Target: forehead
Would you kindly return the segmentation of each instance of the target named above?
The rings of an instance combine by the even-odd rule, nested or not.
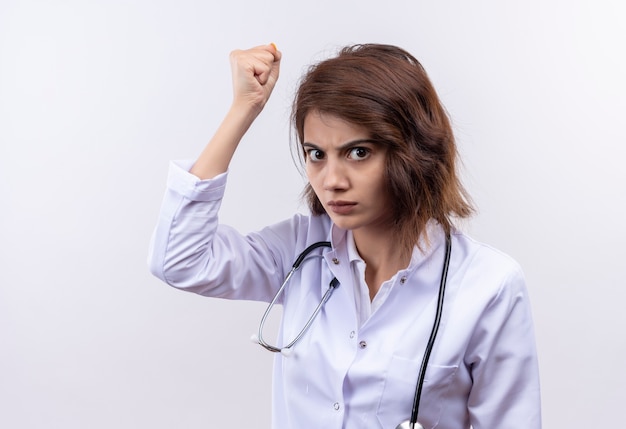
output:
[[[339,144],[344,143],[349,140],[370,138],[371,134],[365,127],[347,121],[337,116],[330,114],[317,111],[312,111],[305,116],[303,128],[303,143],[330,144]]]

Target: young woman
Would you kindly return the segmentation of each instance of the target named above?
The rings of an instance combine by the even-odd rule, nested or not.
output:
[[[453,429],[541,428],[537,359],[529,301],[522,271],[513,259],[494,249],[471,239],[453,226],[453,219],[468,217],[473,212],[456,173],[457,152],[449,120],[421,64],[407,52],[394,46],[368,44],[344,48],[337,56],[313,65],[303,78],[294,101],[293,121],[309,182],[305,191],[312,215],[300,215],[245,236],[218,222],[218,211],[224,191],[229,163],[242,137],[265,105],[278,78],[281,54],[273,44],[231,53],[234,96],[231,108],[209,144],[193,164],[172,164],[160,218],[151,244],[150,267],[154,274],[174,287],[213,297],[271,302],[301,252],[314,243],[323,243],[311,250],[276,299],[283,307],[283,317],[276,347],[258,339],[268,349],[276,352],[273,391],[273,427],[277,429],[346,429],[414,427]],[[323,300],[319,314],[311,317]]]

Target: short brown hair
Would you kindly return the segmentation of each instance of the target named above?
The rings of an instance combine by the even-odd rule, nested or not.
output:
[[[453,217],[462,218],[470,216],[473,210],[469,197],[459,180],[456,168],[458,154],[449,118],[424,69],[417,59],[403,49],[391,45],[364,44],[344,47],[336,56],[311,66],[301,80],[293,105],[292,121],[300,146],[303,141],[304,122],[307,115],[314,111],[336,116],[346,121],[363,127],[369,131],[373,140],[380,142],[387,147],[386,178],[391,198],[393,219],[398,237],[408,250],[418,243],[420,236],[426,232],[426,224],[432,219],[438,222],[446,232],[451,232]],[[309,183],[303,192],[313,215],[322,215],[325,211]]]

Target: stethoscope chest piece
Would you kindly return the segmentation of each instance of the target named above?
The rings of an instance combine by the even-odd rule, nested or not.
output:
[[[418,422],[417,422],[412,425],[410,421],[407,420],[399,424],[396,428],[397,429],[424,429],[422,425]]]

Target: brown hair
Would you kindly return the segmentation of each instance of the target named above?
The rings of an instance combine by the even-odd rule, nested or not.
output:
[[[420,236],[426,232],[426,224],[432,219],[438,222],[446,232],[451,232],[453,217],[462,218],[470,216],[473,211],[468,194],[461,184],[456,172],[457,151],[450,121],[423,67],[411,54],[395,46],[374,44],[347,46],[334,57],[312,66],[301,80],[293,105],[292,120],[300,146],[303,141],[304,122],[307,115],[314,111],[336,116],[351,123],[360,125],[370,132],[372,139],[387,146],[386,177],[392,203],[393,220],[398,238],[407,250],[418,244]],[[318,216],[326,212],[309,183],[303,193],[313,214]]]

